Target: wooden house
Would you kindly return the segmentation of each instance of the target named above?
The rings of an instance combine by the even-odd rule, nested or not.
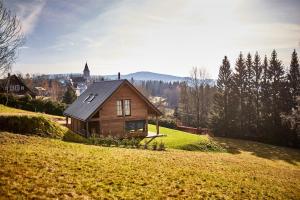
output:
[[[134,136],[142,137],[147,136],[148,130],[148,116],[156,117],[156,126],[157,134],[159,134],[158,116],[163,114],[127,80],[112,80],[110,81],[104,81],[96,82],[89,86],[85,92],[78,97],[76,101],[67,108],[64,113],[66,117],[68,127],[75,132],[89,136],[92,134],[98,136],[102,136],[131,137],[136,137]],[[69,125],[69,118],[71,118],[71,122]]]
[[[19,96],[27,95],[28,94],[35,99],[36,93],[31,90],[23,81],[22,79],[15,75],[12,75],[8,74],[8,77],[5,79],[0,80],[0,93],[6,93],[13,94]]]

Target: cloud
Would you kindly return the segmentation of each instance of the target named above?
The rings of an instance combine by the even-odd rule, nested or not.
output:
[[[22,27],[22,32],[26,35],[27,35],[31,34],[36,26],[37,22],[38,23],[40,15],[41,15],[42,11],[46,4],[46,0],[36,0],[29,3],[30,2],[25,2],[19,3],[16,5],[17,15],[20,19]]]

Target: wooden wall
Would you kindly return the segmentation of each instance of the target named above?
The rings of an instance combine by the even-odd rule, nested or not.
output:
[[[106,135],[119,135],[124,134],[124,125],[125,125],[124,121],[141,120],[147,120],[148,116],[148,106],[140,96],[129,86],[126,84],[113,94],[113,95],[103,106],[100,111],[100,124],[101,134]],[[117,100],[124,100],[129,98],[131,101],[131,116],[127,116],[123,117],[121,116],[117,116],[117,111],[116,104]]]
[[[72,131],[79,132],[83,129],[84,129],[84,122],[81,121],[74,118],[71,118],[71,121],[70,128]]]

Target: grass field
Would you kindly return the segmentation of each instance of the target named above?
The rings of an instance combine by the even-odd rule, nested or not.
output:
[[[160,132],[168,136],[157,139],[158,142],[163,141],[167,147],[167,151],[157,151],[111,147],[104,147],[66,142],[61,140],[84,142],[80,136],[67,132],[62,140],[20,135],[0,131],[0,199],[51,199],[55,198],[66,199],[177,199],[300,199],[300,150],[274,146],[255,142],[195,135],[161,127]],[[10,109],[0,105],[0,113],[13,112],[19,114],[24,111]],[[148,130],[153,131],[154,127],[150,125]],[[28,110],[23,112],[28,115]]]
[[[178,149],[193,151],[225,151],[225,149],[221,147],[218,143],[214,142],[213,139],[206,135],[198,135],[192,134],[178,130],[171,129],[162,127],[160,127],[160,134],[167,136],[165,137],[160,137],[154,140],[159,143],[162,142],[166,145],[167,148]],[[156,127],[153,125],[149,125],[149,131],[156,132]]]
[[[252,199],[300,199],[300,184],[299,151],[279,147],[280,154],[293,156],[294,162],[293,164],[280,159],[267,159],[242,151],[238,154],[224,153],[211,153],[170,150],[164,152],[118,148],[100,147],[88,145],[69,143],[53,139],[25,136],[1,132],[0,137],[0,196],[5,199],[30,198],[81,198],[125,198],[134,199],[191,198]],[[266,146],[264,150],[272,152],[273,148]]]

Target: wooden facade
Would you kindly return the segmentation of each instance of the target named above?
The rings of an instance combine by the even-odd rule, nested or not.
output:
[[[74,131],[84,135],[107,136],[112,136],[124,138],[125,137],[143,137],[147,136],[148,132],[148,118],[149,116],[153,117],[161,115],[160,111],[153,109],[153,105],[139,92],[137,90],[133,85],[126,81],[117,89],[112,94],[101,106],[96,109],[88,120],[84,121],[71,117],[70,129]],[[157,134],[159,134],[159,127],[157,122]]]
[[[8,76],[7,78],[0,81],[0,93],[7,93],[17,95],[24,95],[28,94],[32,96],[31,97],[35,98],[36,94],[30,89],[29,89],[23,81],[17,76],[8,74]]]

